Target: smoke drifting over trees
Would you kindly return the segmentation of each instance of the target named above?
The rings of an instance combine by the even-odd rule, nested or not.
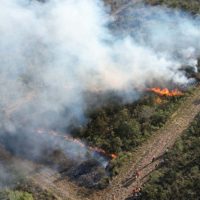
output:
[[[51,0],[44,3],[25,0],[2,0],[0,6],[1,10],[0,17],[0,33],[1,37],[0,46],[0,103],[1,107],[0,116],[0,123],[1,133],[7,132],[20,138],[24,132],[34,148],[35,143],[39,152],[38,145],[43,146],[40,136],[31,137],[37,129],[41,128],[62,130],[70,124],[71,120],[75,119],[82,123],[86,121],[84,113],[90,103],[85,100],[85,93],[114,91],[126,101],[134,101],[145,88],[154,83],[161,83],[186,84],[191,81],[185,76],[184,71],[178,70],[184,65],[191,65],[194,69],[199,55],[200,31],[200,20],[180,11],[174,11],[160,7],[153,7],[141,5],[136,7],[132,7],[126,12],[118,16],[110,16],[108,12],[109,8],[104,6],[101,1],[85,0]],[[120,32],[113,34],[112,29],[116,28],[118,22],[125,33]],[[35,149],[30,153],[38,155]],[[52,140],[44,138],[45,142]],[[20,144],[24,139],[18,139]],[[17,150],[21,145],[16,145]],[[128,21],[129,16],[132,20]]]

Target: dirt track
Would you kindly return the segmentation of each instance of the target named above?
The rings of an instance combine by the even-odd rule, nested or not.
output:
[[[145,143],[137,150],[135,152],[131,160],[123,170],[112,182],[110,188],[104,190],[94,194],[87,199],[96,200],[122,200],[126,199],[131,196],[133,188],[140,186],[148,179],[150,173],[154,170],[156,165],[162,160],[157,158],[153,163],[151,158],[155,157],[158,158],[165,152],[167,148],[172,146],[176,140],[183,132],[189,125],[193,120],[196,115],[200,112],[200,90],[198,89],[192,96],[188,98],[172,116],[163,128],[156,133]],[[136,181],[135,179],[135,171],[139,171],[140,175]]]

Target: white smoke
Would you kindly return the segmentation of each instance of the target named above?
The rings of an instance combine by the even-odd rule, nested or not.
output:
[[[121,37],[114,35],[109,27],[113,22],[102,2],[97,0],[50,0],[45,3],[40,3],[36,1],[20,0],[1,0],[0,9],[0,96],[0,104],[2,109],[0,116],[2,131],[15,132],[22,130],[26,132],[31,132],[41,127],[48,128],[54,127],[62,129],[67,126],[74,117],[84,122],[84,112],[87,108],[87,103],[84,98],[85,92],[93,92],[114,90],[124,95],[125,100],[134,100],[138,91],[142,91],[151,84],[155,82],[185,84],[189,82],[183,71],[179,70],[182,65],[189,64],[196,65],[196,59],[199,54],[200,32],[199,20],[179,11],[173,12],[168,9],[159,7],[154,8],[143,6],[131,9],[127,14],[133,17],[131,23],[127,21],[127,25],[131,28],[133,23],[140,19],[140,26],[131,29],[131,34]],[[159,13],[155,16],[148,18],[148,13],[152,14],[152,10]],[[144,14],[139,15],[138,10]]]

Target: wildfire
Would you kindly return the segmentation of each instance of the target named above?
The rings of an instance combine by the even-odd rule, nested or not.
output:
[[[116,159],[117,157],[117,155],[115,154],[110,154],[112,158],[112,159]]]
[[[171,96],[169,97],[176,96],[182,96],[183,94],[180,90],[176,89],[172,90],[170,90],[167,88],[162,89],[160,88],[150,88],[147,90],[155,93],[161,96]]]
[[[96,147],[86,146],[84,143],[77,139],[75,139],[67,135],[62,135],[62,134],[55,131],[48,131],[43,129],[39,129],[38,131],[37,129],[37,133],[42,134],[49,134],[55,137],[60,137],[66,141],[71,142],[72,142],[80,146],[81,147],[86,148],[90,151],[92,152],[96,152],[112,159],[116,159],[117,157],[117,155],[115,154],[110,154],[108,153],[104,150]]]

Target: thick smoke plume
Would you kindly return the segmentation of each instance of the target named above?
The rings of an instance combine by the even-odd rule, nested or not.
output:
[[[40,128],[62,130],[67,127],[74,118],[83,124],[85,120],[84,113],[89,104],[85,99],[85,93],[114,91],[126,101],[134,101],[142,91],[150,85],[157,83],[162,84],[186,84],[190,81],[181,70],[182,66],[189,65],[194,69],[199,55],[200,39],[200,22],[199,17],[193,17],[181,11],[173,11],[166,8],[145,6],[131,7],[116,16],[109,16],[109,8],[104,6],[103,2],[96,0],[50,0],[44,3],[26,0],[1,0],[0,9],[0,95],[0,104],[1,108],[0,115],[0,125],[1,133],[10,133],[15,139],[4,139],[18,152],[22,151],[23,142],[26,137],[27,149],[31,149],[30,154],[38,156],[40,148],[45,143],[54,139],[38,135],[34,136],[34,132]],[[67,152],[75,152],[75,148],[69,147],[69,151],[62,143],[61,147]]]

